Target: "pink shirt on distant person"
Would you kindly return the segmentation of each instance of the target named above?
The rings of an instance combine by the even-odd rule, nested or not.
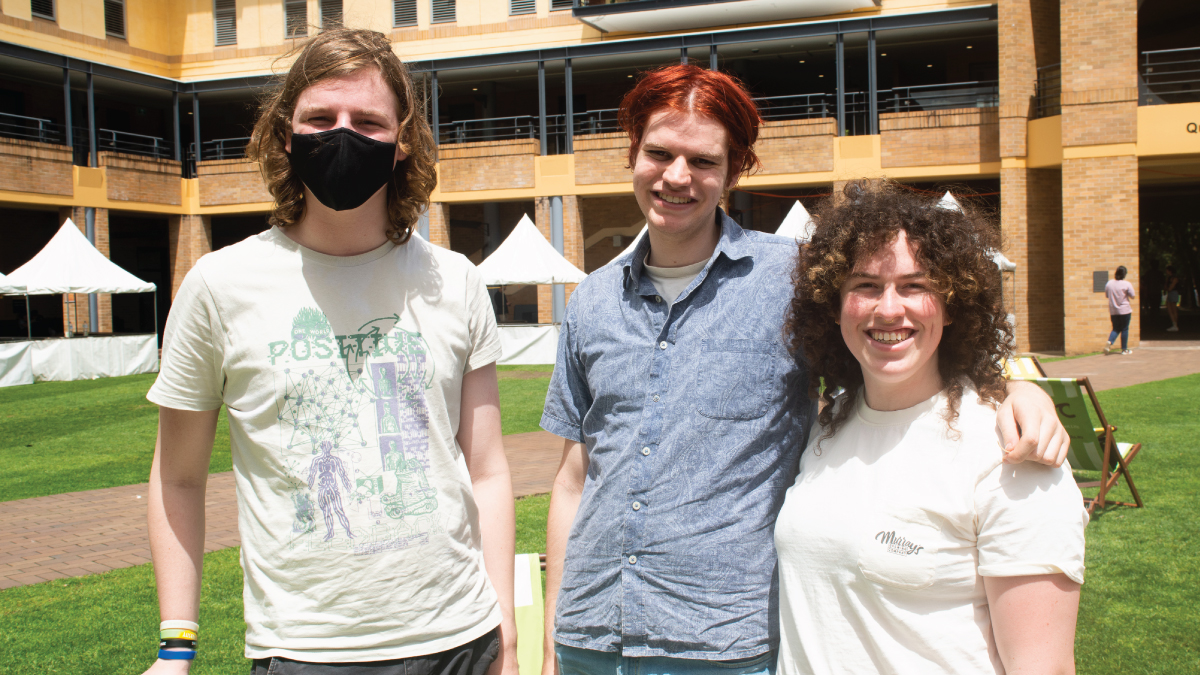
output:
[[[1108,300],[1110,315],[1124,315],[1133,313],[1129,300],[1136,296],[1132,284],[1125,280],[1114,280],[1107,281],[1105,288],[1105,293]]]

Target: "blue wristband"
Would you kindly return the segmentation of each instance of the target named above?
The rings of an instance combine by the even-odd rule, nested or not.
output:
[[[191,650],[185,651],[177,651],[159,650],[158,655],[158,659],[169,660],[193,660],[196,656],[196,652]]]

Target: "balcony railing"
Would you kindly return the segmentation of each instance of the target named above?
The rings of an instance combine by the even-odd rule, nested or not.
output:
[[[102,151],[109,151],[153,157],[163,159],[172,159],[174,155],[173,144],[163,138],[127,132],[102,129],[97,129],[97,150]]]
[[[246,157],[246,149],[251,137],[237,137],[233,138],[216,139],[202,142],[202,161],[240,159]]]
[[[539,121],[537,116],[517,116],[466,120],[438,124],[437,136],[439,144],[451,144],[484,141],[521,139],[525,138],[534,139],[538,138]]]
[[[50,121],[52,120],[0,113],[0,136],[46,143],[62,144],[64,138],[62,125]]]
[[[1060,63],[1041,67],[1037,69],[1037,83],[1036,88],[1034,118],[1041,118],[1061,115],[1061,68]]]
[[[893,112],[942,110],[950,109],[996,107],[999,103],[998,81],[977,81],[947,84],[901,87],[880,91],[880,111]]]
[[[1139,64],[1139,105],[1154,105],[1200,101],[1200,47],[1141,52]]]
[[[831,116],[830,109],[831,102],[835,114],[836,110],[836,101],[832,95],[820,93],[767,97],[763,97],[754,99],[764,120],[777,121],[822,118]]]

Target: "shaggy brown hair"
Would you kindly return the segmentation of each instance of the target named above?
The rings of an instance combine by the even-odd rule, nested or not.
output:
[[[999,249],[998,230],[981,211],[966,201],[960,211],[937,207],[935,198],[918,195],[888,181],[861,181],[848,184],[841,195],[833,195],[819,207],[814,216],[816,227],[811,243],[801,249],[799,263],[794,274],[794,294],[787,323],[793,353],[802,353],[810,366],[809,397],[824,402],[818,420],[826,430],[821,440],[833,435],[855,408],[864,381],[860,364],[845,344],[840,327],[841,287],[856,265],[892,243],[903,229],[932,287],[944,302],[947,321],[937,352],[938,369],[950,405],[946,422],[952,426],[957,417],[965,380],[970,381],[983,399],[997,405],[1006,395],[1002,363],[1010,353],[1013,334],[1003,307],[1000,274],[991,254]],[[831,405],[838,390],[844,390],[841,406]]]
[[[336,27],[323,31],[280,59],[296,58],[280,84],[263,102],[247,150],[249,159],[257,162],[275,204],[269,220],[272,225],[284,228],[299,221],[305,214],[304,185],[293,173],[284,148],[298,98],[305,89],[324,80],[346,76],[366,68],[377,68],[395,95],[400,130],[396,141],[407,158],[397,163],[387,188],[388,238],[399,244],[406,242],[414,229],[419,215],[427,206],[436,181],[433,135],[425,119],[423,100],[417,93],[407,69],[393,51],[391,43],[384,34],[373,31]]]

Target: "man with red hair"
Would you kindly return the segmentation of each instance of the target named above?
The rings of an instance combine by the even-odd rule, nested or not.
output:
[[[619,673],[744,675],[773,672],[778,641],[776,558],[772,529],[787,487],[791,487],[816,409],[803,393],[808,368],[785,346],[783,324],[790,299],[796,248],[792,240],[742,229],[719,208],[722,196],[759,164],[753,149],[762,119],[746,90],[727,74],[679,64],[648,73],[623,99],[618,118],[629,137],[634,194],[648,222],[648,233],[634,250],[594,272],[575,290],[567,310],[541,427],[567,439],[550,506],[547,541],[547,620],[545,672],[596,675]],[[1048,398],[1033,386],[1018,395],[1023,435],[1018,443],[1011,409],[1001,413],[1014,458],[1031,455],[1047,463],[1060,463],[1068,445]]]

